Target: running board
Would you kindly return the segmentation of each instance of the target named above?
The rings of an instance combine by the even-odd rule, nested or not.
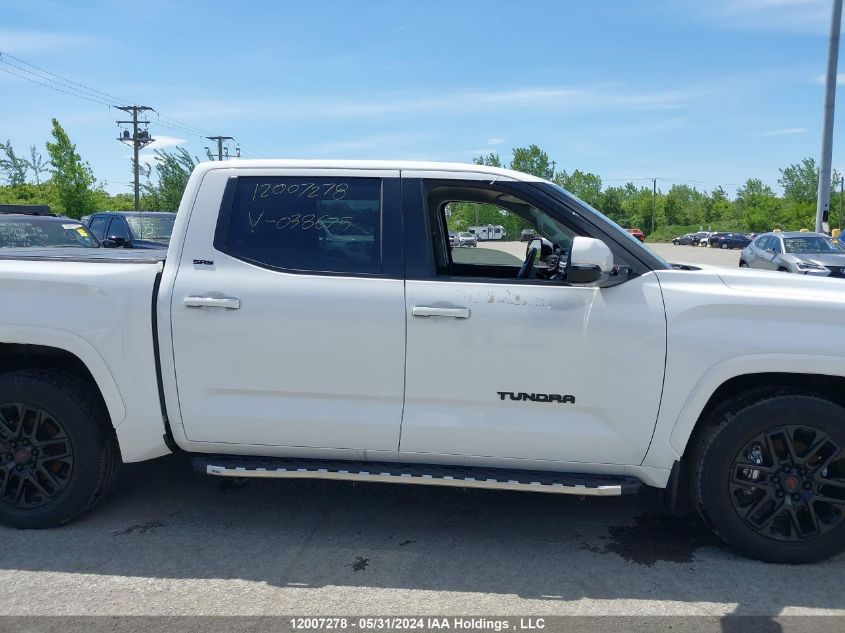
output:
[[[318,479],[428,485],[522,491],[589,496],[617,496],[638,492],[642,482],[633,477],[534,471],[401,463],[350,461],[320,461],[316,460],[210,456],[193,458],[192,463],[196,469],[209,475],[240,478]]]

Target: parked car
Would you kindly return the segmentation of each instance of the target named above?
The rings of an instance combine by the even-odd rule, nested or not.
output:
[[[845,246],[825,234],[806,232],[781,232],[762,234],[743,250],[739,263],[740,267],[747,267],[825,277],[845,277]]]
[[[729,232],[711,232],[707,237],[706,246],[710,247],[714,247],[716,240],[722,237],[726,236],[730,234]]]
[[[448,234],[449,244],[452,248],[453,247],[458,245],[457,235],[457,232],[453,231],[449,231]]]
[[[526,174],[487,166],[401,162],[257,160],[199,163],[188,180],[181,206],[190,221],[178,222],[168,251],[97,249],[105,262],[55,257],[0,262],[0,523],[16,528],[48,528],[70,523],[106,495],[122,463],[150,460],[177,451],[192,455],[194,468],[214,477],[324,479],[597,496],[634,494],[645,485],[667,490],[666,499],[688,500],[717,534],[739,552],[775,563],[807,563],[845,550],[845,361],[842,288],[828,280],[727,269],[678,269],[555,184]],[[441,210],[454,200],[494,204],[527,220],[544,239],[529,242],[525,261],[499,265],[450,261]],[[345,240],[329,242],[321,228]]]
[[[625,230],[641,242],[644,242],[645,236],[642,230],[638,228],[630,228]]]
[[[158,249],[167,248],[174,225],[176,214],[169,212],[99,212],[87,216],[87,226],[104,247],[116,247],[146,249]]]
[[[532,229],[522,229],[520,236],[520,241],[525,241],[529,242],[536,237],[535,231]]]
[[[77,220],[40,214],[15,214],[4,212],[0,215],[0,248],[53,248],[58,247],[99,248],[100,245],[93,235]]]
[[[55,214],[51,212],[49,205],[31,205],[9,204],[0,204],[0,214],[32,215],[55,216]]]
[[[468,232],[459,232],[456,238],[457,246],[462,247],[476,247],[478,242],[478,238],[475,234]]]
[[[705,247],[709,245],[709,238],[714,233],[707,231],[703,231],[696,234],[696,245],[701,247]]]
[[[675,245],[688,245],[693,244],[696,240],[695,238],[696,234],[690,233],[673,238],[672,243]]]
[[[711,242],[711,246],[715,248],[727,249],[744,248],[751,242],[750,238],[744,234],[738,233],[727,233],[714,238]]]

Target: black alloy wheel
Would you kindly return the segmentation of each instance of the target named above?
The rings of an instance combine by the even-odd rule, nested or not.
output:
[[[17,508],[26,509],[36,508],[47,504],[62,493],[70,480],[73,469],[73,446],[61,421],[49,412],[38,406],[21,402],[0,404],[0,503]]]

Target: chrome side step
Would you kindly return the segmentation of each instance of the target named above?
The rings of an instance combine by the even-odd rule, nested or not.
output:
[[[446,486],[452,487],[509,490],[590,496],[618,496],[637,492],[642,484],[636,478],[598,475],[448,466],[425,464],[408,464],[383,462],[321,461],[314,460],[235,457],[197,457],[192,462],[196,469],[214,476],[245,478],[318,479]]]

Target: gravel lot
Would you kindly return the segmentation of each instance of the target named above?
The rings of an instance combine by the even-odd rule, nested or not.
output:
[[[87,614],[324,614],[386,614],[613,615],[845,614],[845,556],[813,566],[779,566],[743,559],[715,541],[698,521],[668,518],[653,492],[618,499],[582,498],[539,494],[445,489],[384,484],[359,485],[313,481],[240,481],[207,477],[191,470],[186,457],[174,456],[124,467],[112,496],[82,519],[60,529],[27,532],[0,528],[0,614],[82,615]],[[659,244],[657,250],[674,260],[735,266],[737,253]]]

